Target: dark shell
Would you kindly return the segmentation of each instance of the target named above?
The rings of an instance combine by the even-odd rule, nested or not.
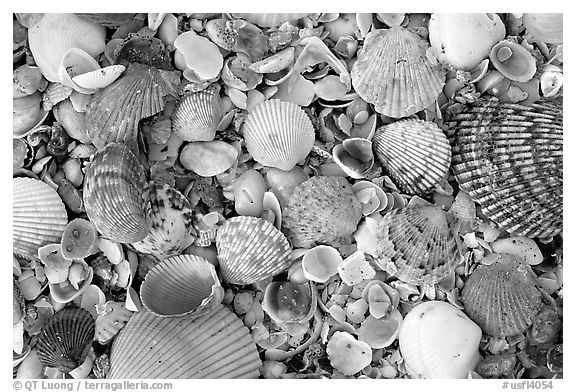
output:
[[[25,314],[25,302],[24,297],[21,291],[17,280],[13,276],[13,323],[21,321]]]
[[[148,66],[170,71],[172,70],[170,55],[163,42],[159,39],[154,37],[138,36],[129,36],[124,42],[117,55],[115,61],[116,64],[123,65],[127,67],[133,63],[140,63]]]

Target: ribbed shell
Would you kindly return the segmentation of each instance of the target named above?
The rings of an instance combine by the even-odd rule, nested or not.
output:
[[[106,377],[110,379],[177,378],[193,379],[198,378],[257,378],[260,374],[259,369],[262,363],[249,331],[235,314],[220,305],[210,313],[194,319],[186,318],[166,318],[158,317],[145,310],[135,313],[113,342],[110,355],[110,371]]]
[[[137,144],[138,124],[140,120],[155,115],[164,109],[164,97],[170,93],[170,87],[164,80],[157,69],[137,63],[132,63],[125,72],[123,76],[107,87],[96,92],[86,112],[87,133],[95,146],[100,149],[112,142],[120,142],[128,144],[132,151],[137,151]]]
[[[255,160],[264,165],[278,168],[287,171],[291,170],[297,163],[305,158],[311,150],[315,139],[314,128],[307,114],[296,104],[275,99],[271,99],[258,105],[249,113],[243,128],[243,133],[248,151]]]
[[[454,271],[455,267],[461,262],[461,257],[457,241],[448,224],[446,215],[441,208],[434,206],[419,206],[417,207],[408,207],[398,210],[393,210],[384,215],[377,228],[377,264],[385,271],[405,282],[413,284],[419,284],[423,283],[434,284],[448,274]]]
[[[462,291],[461,298],[466,314],[480,326],[484,332],[497,337],[502,337],[514,335],[521,333],[529,327],[542,306],[541,294],[537,286],[537,280],[529,265],[523,263],[521,259],[507,254],[502,254],[500,259],[489,265],[479,265],[466,282]]]
[[[104,88],[108,86],[121,76],[121,74],[127,69],[122,65],[111,65],[97,70],[78,75],[72,78],[72,81],[82,88],[91,89],[95,89]]]
[[[121,243],[130,243],[139,241],[145,238],[148,233],[146,217],[146,205],[148,201],[148,187],[144,168],[125,144],[112,143],[94,155],[86,171],[83,196],[87,215],[100,233],[106,237]]]
[[[273,27],[278,26],[287,21],[292,22],[310,14],[304,13],[235,13],[231,16],[244,19],[259,26],[264,27]]]
[[[223,113],[222,105],[219,93],[220,88],[216,85],[214,87],[210,87],[203,91],[192,93],[182,98],[172,115],[172,129],[180,138],[186,141],[209,141],[214,140],[217,126],[222,119]]]
[[[30,260],[39,260],[37,252],[38,248],[51,243],[59,243],[68,221],[66,209],[60,197],[55,190],[45,183],[34,178],[13,178],[13,252],[17,255]]]
[[[444,75],[430,63],[425,53],[429,45],[415,34],[401,27],[393,27],[387,30],[374,30],[367,35],[362,49],[358,54],[358,59],[354,64],[351,71],[352,85],[361,98],[374,105],[376,111],[390,117],[406,117],[426,108],[435,102],[444,85]]]
[[[269,222],[260,218],[245,216],[239,216],[226,220],[218,230],[216,240],[219,263],[224,280],[234,284],[250,284],[273,276],[287,269],[291,263],[289,259],[291,248],[286,237]]]
[[[465,108],[452,119],[450,126],[457,130],[453,144],[453,170],[461,189],[467,192],[474,201],[480,204],[483,213],[510,233],[520,236],[545,238],[558,234],[563,229],[563,139],[563,105],[559,101],[538,103],[527,106],[483,100]]]
[[[315,176],[296,186],[289,197],[286,207],[283,213],[283,227],[289,230],[288,237],[294,247],[310,248],[318,244],[324,244],[333,246],[337,248],[351,243],[352,234],[356,229],[362,215],[362,206],[354,195],[352,187],[344,177],[338,177]]]
[[[56,368],[63,372],[70,372],[82,364],[87,356],[94,338],[95,330],[95,322],[91,314],[86,310],[82,308],[64,308],[53,315],[44,326],[41,333],[36,346],[40,362],[44,365]]]
[[[403,192],[413,195],[427,196],[446,178],[451,160],[451,149],[448,139],[436,124],[428,121],[418,120],[402,120],[382,127],[377,130],[372,140],[376,158],[393,179],[395,183]]]

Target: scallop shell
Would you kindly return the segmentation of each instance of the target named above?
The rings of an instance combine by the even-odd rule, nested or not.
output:
[[[377,264],[385,271],[405,282],[415,284],[427,283],[432,284],[436,283],[445,276],[454,271],[455,267],[462,261],[456,237],[449,226],[446,215],[441,208],[431,205],[427,206],[408,207],[398,210],[393,210],[384,215],[377,228]]]
[[[297,163],[305,158],[311,150],[315,139],[314,128],[307,114],[297,105],[289,102],[285,102],[275,99],[271,99],[258,105],[249,114],[243,126],[244,137],[248,151],[255,160],[264,165],[278,168],[287,171],[291,170]]]
[[[140,290],[140,295],[143,305],[151,312],[160,317],[176,317],[185,316],[195,318],[207,313],[221,303],[224,295],[224,291],[217,277],[214,265],[202,257],[191,255],[182,255],[169,258],[156,265],[148,272]]]
[[[499,259],[489,265],[479,264],[469,277],[465,284],[460,298],[464,306],[465,313],[480,326],[485,333],[498,337],[504,337],[519,334],[526,330],[532,323],[543,304],[535,275],[527,264],[523,263],[520,258],[512,255],[502,254]]]
[[[503,40],[496,44],[492,49],[489,57],[494,67],[503,75],[510,80],[520,82],[527,82],[533,77],[536,71],[536,60],[526,48],[514,42]]]
[[[286,237],[269,222],[260,218],[245,216],[239,216],[226,220],[217,232],[216,243],[222,276],[227,281],[234,284],[250,284],[273,276],[289,268],[291,262],[289,258],[291,252],[291,248]]]
[[[440,128],[434,123],[421,120],[402,120],[382,127],[377,130],[372,140],[376,157],[379,162],[392,178],[397,186],[405,193],[424,196],[429,194],[446,178],[451,160],[451,153],[449,141]]]
[[[40,362],[49,367],[53,367],[63,372],[67,373],[73,370],[82,364],[87,356],[94,338],[95,330],[95,322],[92,316],[87,310],[80,308],[67,307],[55,313],[47,322],[43,327],[36,346]]]
[[[401,27],[396,26],[386,30],[373,30],[366,37],[363,48],[358,52],[358,59],[354,64],[351,71],[352,83],[357,93],[366,101],[373,104],[376,111],[390,117],[406,117],[426,108],[435,102],[444,85],[444,74],[432,65],[426,55],[428,44],[413,33]]]
[[[39,260],[37,252],[39,248],[48,244],[59,243],[68,221],[68,217],[64,204],[56,191],[44,182],[30,178],[13,178],[13,252],[17,255],[32,260]]]
[[[525,27],[527,32],[537,40],[547,43],[558,44],[563,42],[563,13],[524,13],[522,17],[522,22]]]
[[[362,207],[359,201],[354,196],[352,187],[344,177],[334,177],[316,176],[296,186],[288,199],[286,207],[283,212],[283,227],[289,231],[288,237],[294,247],[310,248],[318,244],[327,244],[337,248],[342,245],[346,245],[351,243],[352,234],[356,229],[362,215]]]
[[[125,71],[126,67],[122,65],[110,65],[110,66],[98,69],[94,71],[84,73],[73,77],[72,80],[76,85],[86,89],[95,89],[104,88],[108,86],[121,76],[121,74]]]
[[[262,364],[248,329],[234,313],[219,304],[213,311],[198,318],[162,318],[144,310],[134,314],[124,328],[114,340],[110,355],[110,371],[106,377],[110,379],[177,378],[257,378],[260,374],[259,369]]]
[[[236,18],[240,18],[257,25],[261,27],[275,27],[280,25],[285,22],[294,22],[299,19],[309,15],[308,13],[235,13],[231,15]]]
[[[563,106],[561,101],[537,103],[527,106],[516,104],[500,103],[495,100],[482,100],[469,106],[449,120],[450,126],[457,130],[453,145],[453,170],[461,189],[468,193],[473,200],[481,205],[482,211],[487,217],[512,234],[519,236],[547,238],[562,232],[563,194]]]
[[[222,119],[224,114],[219,93],[220,87],[217,85],[213,85],[202,91],[193,93],[182,98],[173,113],[172,118],[172,129],[179,137],[185,141],[210,141],[214,140],[217,126]]]
[[[86,112],[87,133],[95,146],[101,149],[111,142],[122,142],[128,144],[133,151],[137,151],[137,144],[138,124],[140,120],[155,115],[164,109],[164,97],[169,94],[171,88],[164,80],[157,69],[137,63],[131,63],[123,76],[107,87],[96,92]]]
[[[145,238],[148,232],[145,210],[148,199],[147,186],[144,168],[125,144],[111,143],[94,155],[86,171],[83,196],[87,215],[100,233],[115,241],[125,243],[137,242]]]

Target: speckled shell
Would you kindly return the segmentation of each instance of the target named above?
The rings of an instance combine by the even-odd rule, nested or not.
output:
[[[13,323],[16,323],[22,320],[25,315],[25,300],[21,290],[20,289],[19,284],[15,277],[13,277]]]
[[[104,305],[105,309],[103,313],[98,315],[95,324],[95,336],[99,343],[104,345],[114,338],[130,319],[133,312],[127,309],[125,303],[109,301]]]
[[[465,284],[460,298],[464,306],[465,313],[481,327],[484,332],[493,336],[500,337],[515,335],[521,333],[529,327],[542,306],[541,294],[537,286],[537,280],[531,268],[518,257],[502,253],[501,258],[489,265],[479,265],[469,277]]]
[[[107,87],[99,90],[95,93],[86,113],[87,133],[93,143],[97,148],[101,149],[111,142],[120,142],[128,144],[133,152],[137,152],[137,144],[138,124],[140,120],[155,115],[164,109],[164,97],[170,93],[170,86],[164,81],[158,69],[137,63],[132,63],[121,77]]]
[[[457,130],[453,143],[453,170],[461,189],[467,192],[474,201],[480,204],[483,213],[505,230],[519,236],[546,238],[558,234],[563,229],[563,135],[563,104],[557,101],[538,103],[527,106],[516,104],[500,103],[494,100],[481,100],[453,117],[449,124]]]
[[[158,317],[145,310],[135,313],[113,342],[110,355],[110,371],[106,377],[110,379],[181,378],[191,379],[202,378],[258,378],[261,361],[248,329],[234,313],[220,305],[211,312],[198,318],[166,318]]]
[[[247,21],[255,24],[262,27],[273,27],[278,26],[287,21],[289,22],[293,22],[310,14],[307,13],[233,13],[232,16],[243,19]]]
[[[411,119],[399,121],[382,127],[377,130],[372,140],[376,158],[401,190],[407,194],[425,196],[429,194],[446,178],[451,160],[451,149],[448,139],[437,125],[431,122]]]
[[[401,27],[397,26],[387,30],[373,30],[366,36],[363,47],[358,54],[358,59],[354,64],[351,71],[352,85],[361,98],[374,105],[376,111],[390,117],[406,117],[426,108],[435,102],[444,85],[444,74],[430,63],[426,55],[428,44],[413,33]]]
[[[524,13],[522,17],[522,21],[528,33],[534,37],[537,40],[547,43],[557,44],[563,42],[563,13]]]
[[[278,168],[287,171],[291,170],[297,163],[305,158],[311,150],[315,139],[314,128],[307,114],[296,104],[275,99],[271,99],[256,106],[248,115],[242,129],[248,151],[255,160],[264,165]]]
[[[40,247],[52,243],[59,243],[68,221],[67,213],[63,202],[55,190],[45,183],[36,179],[20,177],[22,178],[13,178],[13,252],[17,255],[30,260],[39,260],[37,252]]]
[[[377,228],[377,264],[385,271],[405,282],[413,284],[419,284],[423,283],[432,284],[436,283],[445,276],[453,271],[462,259],[456,237],[449,226],[446,215],[441,208],[434,206],[416,206],[391,211],[384,215]]]
[[[86,171],[83,196],[87,215],[101,234],[115,241],[123,243],[130,243],[140,241],[148,235],[148,228],[145,211],[148,200],[148,187],[144,168],[125,144],[111,143],[102,150],[95,154]]]
[[[216,129],[224,114],[219,93],[220,89],[218,85],[214,85],[202,91],[192,93],[183,97],[174,111],[172,117],[172,129],[179,137],[185,141],[211,141],[215,139]]]
[[[55,313],[45,324],[39,337],[37,344],[38,355],[40,362],[44,365],[56,368],[63,372],[67,373],[75,369],[83,363],[90,349],[95,332],[95,322],[92,316],[87,310],[80,308],[67,307]]]
[[[287,205],[283,212],[283,227],[289,231],[288,237],[294,247],[310,248],[318,244],[326,244],[337,248],[351,243],[352,234],[356,229],[362,215],[362,207],[359,201],[355,198],[352,187],[344,177],[332,177],[318,176],[311,178],[295,187],[288,199]]]

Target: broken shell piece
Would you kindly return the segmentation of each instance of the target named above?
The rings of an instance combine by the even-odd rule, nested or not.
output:
[[[262,27],[275,27],[280,25],[285,22],[290,22],[292,23],[310,14],[302,13],[233,13],[232,16],[236,18],[241,18]]]
[[[496,44],[492,49],[490,53],[490,59],[494,67],[507,78],[514,81],[522,82],[526,82],[532,78],[536,71],[536,60],[528,50],[519,44],[505,40]]]
[[[362,297],[368,304],[370,313],[374,318],[378,319],[388,315],[388,314],[399,306],[400,296],[397,290],[379,280],[371,280],[364,288],[362,292]]]
[[[64,282],[58,283],[50,283],[49,285],[50,293],[55,302],[63,304],[70,302],[84,293],[91,284],[93,276],[93,270],[87,263],[82,260],[73,260],[70,266],[67,278]]]
[[[374,156],[372,150],[372,142],[369,140],[361,138],[350,138],[344,140],[342,143],[335,146],[332,152],[333,159],[342,169],[347,174],[352,178],[357,179],[364,178],[371,170],[374,164]]]
[[[77,218],[69,222],[62,235],[61,246],[61,251],[63,256],[68,259],[80,259],[88,256],[96,252],[98,248],[98,237],[96,229],[91,222],[81,218]]]
[[[388,204],[388,198],[385,192],[377,185],[369,181],[357,181],[352,187],[356,198],[358,199],[362,206],[362,213],[366,216],[385,210]]]
[[[124,303],[109,301],[104,304],[97,306],[97,317],[95,323],[95,337],[98,342],[103,345],[108,343],[114,338],[130,319],[133,313],[133,312],[127,309]]]
[[[362,298],[358,298],[357,300],[351,301],[346,304],[345,309],[346,315],[348,319],[351,323],[358,324],[364,322],[366,316],[365,315],[369,307],[367,302]]]
[[[274,224],[275,227],[279,230],[281,229],[282,215],[281,210],[281,206],[279,200],[273,192],[268,191],[264,192],[263,203],[263,209],[262,213],[260,217],[265,220],[267,220]]]
[[[297,75],[295,83],[290,90],[288,82],[282,82],[278,87],[278,92],[274,96],[274,98],[279,99],[283,101],[290,102],[303,107],[309,106],[314,99],[315,95],[314,88],[314,83],[301,75]]]
[[[302,323],[310,320],[313,316],[317,306],[316,291],[311,283],[301,285],[290,282],[271,282],[266,287],[262,304],[262,309],[275,321],[281,323],[291,323],[293,322]]]
[[[471,71],[471,76],[470,83],[476,83],[484,77],[488,71],[489,67],[490,60],[487,58],[483,60]]]
[[[358,340],[365,342],[373,349],[378,349],[390,346],[397,338],[403,319],[401,314],[398,310],[394,309],[389,316],[381,318],[376,318],[371,315],[367,317],[358,330]]]
[[[264,171],[266,180],[271,190],[276,196],[282,205],[286,205],[287,199],[295,187],[307,180],[309,177],[300,166],[296,166],[289,171],[285,171],[277,168],[265,168]]]
[[[343,99],[346,95],[349,89],[345,84],[341,82],[338,76],[332,75],[328,75],[318,80],[314,85],[314,91],[316,96],[324,100],[329,101],[335,101]]]
[[[233,165],[238,156],[238,150],[233,146],[223,141],[215,140],[213,141],[188,143],[182,150],[179,157],[180,161],[185,168],[194,172],[203,177],[211,177],[223,173]]]
[[[546,65],[539,79],[540,85],[540,89],[544,97],[552,97],[556,95],[563,86],[563,74],[561,69],[553,65]]]
[[[323,245],[319,245],[307,251],[302,260],[302,266],[305,278],[320,283],[324,283],[338,272],[338,267],[342,260],[340,253],[334,247]]]
[[[358,372],[370,364],[372,359],[372,351],[369,345],[364,342],[356,340],[350,333],[337,331],[332,336],[328,342],[326,349],[330,363],[335,369],[341,372],[345,375],[351,376]]]
[[[251,63],[247,55],[243,53],[238,53],[237,56],[228,58],[224,63],[221,78],[224,83],[229,87],[237,89],[241,91],[246,91],[253,90],[262,80],[262,75],[255,72],[249,67]]]
[[[365,254],[361,251],[356,251],[345,259],[339,264],[337,269],[340,277],[345,284],[349,286],[353,286],[365,280],[374,278],[375,274],[375,270],[366,259]]]
[[[48,83],[44,78],[39,68],[38,67],[30,66],[27,63],[13,70],[13,98],[21,98],[32,94],[38,91],[44,91],[48,85]]]
[[[81,298],[81,308],[88,310],[95,320],[98,317],[97,308],[98,305],[102,305],[106,303],[106,298],[104,293],[98,285],[91,284],[86,290],[83,294]]]
[[[236,180],[234,184],[234,192],[235,210],[240,215],[254,216],[259,217],[263,211],[263,205],[264,193],[266,192],[267,188],[266,182],[263,176],[257,171],[253,169],[249,169],[240,175]]]
[[[43,110],[41,106],[42,99],[42,95],[39,91],[25,97],[13,99],[13,137],[25,137],[43,123],[47,116],[50,110]]]
[[[68,278],[69,269],[72,263],[72,260],[65,259],[61,251],[61,244],[48,244],[38,249],[38,256],[44,265],[44,272],[49,283],[55,284],[65,282]]]
[[[252,63],[249,67],[252,71],[259,73],[276,73],[287,68],[294,62],[294,58],[295,48],[291,46],[278,52],[271,56],[263,60],[256,62]]]
[[[496,241],[492,244],[492,248],[495,253],[505,253],[514,255],[522,258],[525,263],[529,265],[535,265],[540,264],[543,260],[543,255],[536,242],[532,239],[524,237],[508,237],[510,238],[501,239]]]
[[[558,44],[563,42],[563,13],[524,13],[522,16],[522,22],[529,34],[537,40],[546,43]]]
[[[192,70],[201,80],[212,80],[218,76],[223,65],[223,58],[218,47],[208,39],[198,35],[194,31],[190,30],[179,35],[174,42],[176,49],[174,62],[180,70]],[[201,57],[197,53],[202,53]]]

